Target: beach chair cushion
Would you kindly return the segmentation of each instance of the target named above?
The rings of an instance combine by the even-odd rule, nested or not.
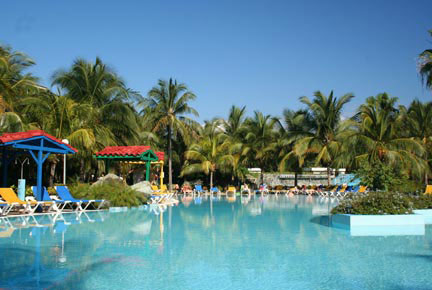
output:
[[[59,197],[63,200],[65,200],[73,202],[86,202],[84,203],[91,202],[103,202],[103,200],[89,200],[77,199],[72,196],[69,190],[66,186],[56,186],[56,191]]]

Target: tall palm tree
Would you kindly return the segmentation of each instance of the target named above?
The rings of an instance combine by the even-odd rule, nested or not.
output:
[[[188,104],[191,101],[195,100],[196,98],[195,94],[188,90],[187,86],[170,78],[168,82],[162,79],[158,81],[158,85],[152,88],[148,93],[148,95],[143,104],[148,106],[151,110],[151,116],[153,127],[152,131],[156,132],[161,131],[166,131],[168,155],[168,163],[169,189],[172,190],[172,146],[173,138],[178,134],[187,139],[196,125],[195,121],[186,116],[187,114],[191,114],[195,116],[199,116],[198,112]]]
[[[130,97],[130,92],[126,87],[124,81],[115,74],[112,69],[105,65],[100,58],[97,57],[94,63],[89,62],[83,59],[76,59],[69,70],[59,70],[55,72],[52,78],[52,85],[56,85],[66,90],[68,97],[79,103],[89,103],[97,107],[101,107],[107,103],[110,103],[114,100],[128,100]]]
[[[241,136],[242,132],[244,132],[244,126],[246,107],[244,106],[241,108],[233,105],[230,109],[229,115],[227,120],[223,122],[224,127],[226,135],[233,139],[239,139]]]
[[[246,176],[247,172],[245,156],[243,153],[243,149],[245,148],[245,137],[247,133],[247,128],[245,125],[245,120],[246,106],[238,107],[233,105],[230,109],[227,120],[223,120],[223,125],[224,131],[227,136],[226,144],[228,153],[233,157],[232,161],[232,166],[230,166],[232,171],[232,181],[236,176],[239,180],[243,180]]]
[[[425,172],[426,168],[426,163],[424,159],[425,149],[420,141],[410,137],[403,136],[400,129],[400,124],[403,117],[395,107],[398,98],[390,97],[385,93],[376,96],[367,98],[366,103],[360,106],[358,113],[359,122],[357,132],[347,139],[347,141],[357,145],[356,159],[358,164],[363,160],[367,161],[370,163],[379,162],[394,165],[410,169],[414,173],[420,174]],[[412,109],[408,118],[412,120],[416,114]]]
[[[140,97],[137,93],[127,88],[122,80],[107,66],[98,57],[94,63],[88,62],[82,59],[75,60],[70,69],[57,71],[53,76],[52,85],[57,86],[65,91],[65,96],[76,102],[73,109],[75,116],[71,125],[74,129],[67,135],[60,136],[61,138],[70,137],[72,145],[82,149],[77,156],[80,162],[80,175],[82,180],[86,177],[84,167],[93,163],[92,156],[95,150],[100,150],[103,146],[112,145],[124,145],[135,144],[138,139],[138,133],[139,129],[138,120],[138,115],[131,104],[135,100]]]
[[[210,188],[213,188],[213,179],[214,173],[219,169],[226,170],[233,164],[233,156],[228,153],[227,147],[229,146],[227,142],[227,135],[222,131],[221,127],[222,121],[216,119],[206,123],[202,135],[197,143],[192,144],[185,153],[187,161],[182,171],[182,175],[186,175],[201,172],[207,175],[210,175]]]
[[[313,129],[300,133],[304,136],[295,142],[294,149],[295,155],[299,156],[302,160],[309,156],[313,158],[315,165],[320,165],[327,168],[328,182],[330,186],[330,169],[341,147],[341,140],[337,137],[340,132],[340,123],[343,106],[349,102],[354,96],[351,94],[346,94],[338,98],[333,95],[333,91],[327,96],[318,91],[314,95],[313,101],[306,97],[301,97],[300,101],[305,104],[310,112],[313,122]],[[301,167],[304,163],[300,162]]]
[[[432,89],[432,49],[425,49],[419,56],[419,72],[421,76],[423,84],[424,83],[426,87],[427,88]],[[429,33],[432,37],[432,30],[429,30]]]

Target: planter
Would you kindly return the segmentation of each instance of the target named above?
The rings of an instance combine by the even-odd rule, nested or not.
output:
[[[424,220],[425,224],[432,224],[432,209],[424,209],[420,210],[414,210],[414,213],[418,215],[420,215],[424,217]]]
[[[352,236],[376,236],[399,235],[425,235],[425,217],[419,214],[399,215],[360,215],[338,214],[331,217],[331,225],[334,227],[349,230]]]

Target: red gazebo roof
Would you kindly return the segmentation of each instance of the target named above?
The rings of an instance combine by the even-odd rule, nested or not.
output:
[[[151,146],[107,146],[102,150],[94,154],[97,156],[138,156],[149,150],[151,150]],[[158,158],[160,160],[164,160],[164,152],[154,152]]]
[[[75,152],[79,152],[74,148],[68,144],[63,143],[62,141],[49,134],[42,130],[28,130],[30,131],[11,133],[3,133],[0,137],[0,143],[5,144],[11,142],[17,141],[24,140],[36,137],[45,137],[49,139],[54,142],[64,146],[66,146]]]

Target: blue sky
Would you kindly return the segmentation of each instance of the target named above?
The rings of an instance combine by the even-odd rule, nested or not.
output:
[[[224,1],[126,1],[6,1],[2,3],[2,17],[0,21],[0,42],[30,55],[38,64],[30,70],[46,85],[50,85],[50,77],[56,69],[69,67],[75,58],[80,57],[93,61],[97,55],[123,77],[129,87],[145,94],[161,78],[173,77],[186,84],[199,97],[191,105],[200,112],[199,121],[218,116],[226,117],[231,105],[246,105],[249,115],[255,110],[279,116],[284,108],[298,109],[302,106],[297,99],[302,95],[311,96],[317,89],[327,94],[332,88],[338,96],[352,91],[356,97],[346,108],[344,115],[349,116],[367,97],[384,91],[399,98],[402,104],[407,104],[413,99],[432,100],[432,93],[422,88],[416,65],[416,56],[425,49],[432,47],[432,40],[426,31],[432,28],[432,1]]]

